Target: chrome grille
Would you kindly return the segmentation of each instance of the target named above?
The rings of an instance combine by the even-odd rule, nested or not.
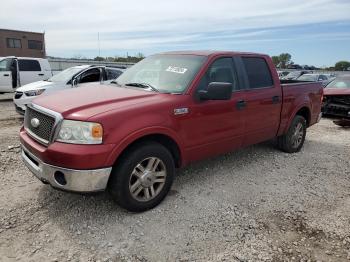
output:
[[[26,111],[25,116],[24,124],[28,134],[38,141],[45,144],[48,144],[50,140],[54,128],[55,122],[55,117],[47,114],[45,114],[30,107],[27,107]],[[39,120],[39,125],[36,127],[33,126],[31,122],[35,118]]]

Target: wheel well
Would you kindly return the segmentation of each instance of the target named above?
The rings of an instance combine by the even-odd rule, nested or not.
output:
[[[307,123],[307,127],[308,127],[310,123],[310,119],[311,117],[309,108],[305,107],[304,107],[300,109],[299,110],[296,114],[297,115],[304,117]]]
[[[181,157],[180,150],[177,144],[171,137],[161,134],[154,134],[150,135],[147,135],[138,139],[134,141],[126,147],[118,158],[118,159],[123,155],[127,153],[130,150],[135,147],[139,144],[146,142],[153,141],[158,143],[162,145],[169,150],[169,151],[172,155],[174,159],[175,165],[177,168],[181,166]]]

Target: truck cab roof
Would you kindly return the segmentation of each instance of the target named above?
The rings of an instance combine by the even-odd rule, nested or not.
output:
[[[266,54],[255,53],[249,52],[227,51],[224,51],[206,50],[190,50],[186,51],[174,51],[158,53],[164,55],[170,54],[168,55],[191,55],[204,56],[208,56],[227,55],[233,56],[234,55],[252,55],[265,56]]]

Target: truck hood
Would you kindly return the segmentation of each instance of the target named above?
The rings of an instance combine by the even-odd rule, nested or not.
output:
[[[324,94],[325,96],[342,95],[350,95],[350,88],[324,88]]]
[[[41,89],[45,89],[49,88],[65,86],[65,83],[54,82],[44,81],[38,81],[36,82],[30,83],[16,89],[17,92],[23,92],[35,90]]]
[[[33,100],[33,104],[35,104],[59,113],[65,118],[79,120],[86,120],[91,117],[102,113],[120,108],[131,107],[139,103],[143,103],[152,100],[158,100],[163,96],[161,94],[140,89],[125,88],[114,85],[102,85],[98,84],[92,85],[90,83],[89,88],[76,88],[59,91],[45,96],[39,97]]]

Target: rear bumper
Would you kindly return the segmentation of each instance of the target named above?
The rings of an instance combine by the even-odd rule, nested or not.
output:
[[[77,192],[92,192],[101,191],[105,190],[107,185],[110,174],[112,169],[111,167],[98,169],[81,170],[64,168],[47,164],[31,153],[29,151],[26,147],[22,145],[22,153],[21,151],[22,158],[25,164],[28,168],[38,179],[47,184],[50,184],[52,187],[63,190]]]

